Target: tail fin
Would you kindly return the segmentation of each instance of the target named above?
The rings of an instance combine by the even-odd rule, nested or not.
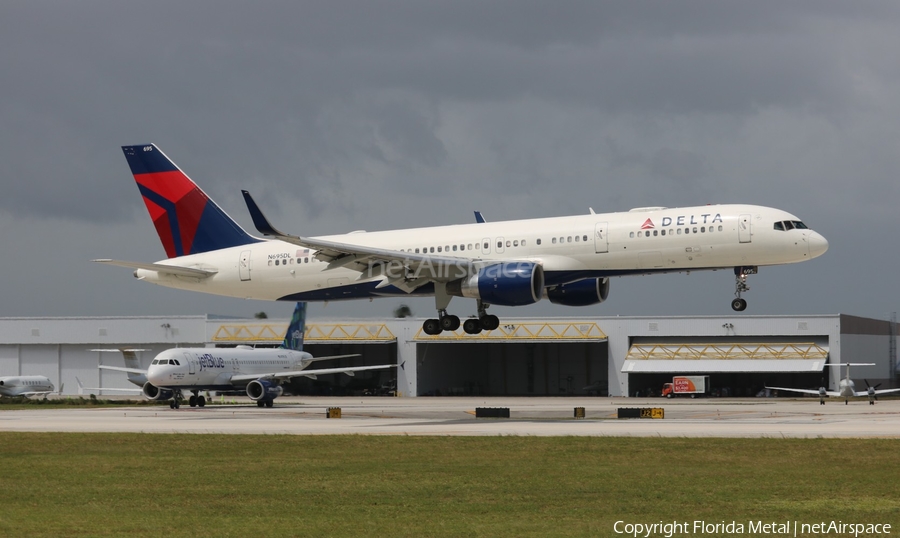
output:
[[[307,307],[307,303],[303,302],[298,302],[293,313],[292,318],[287,330],[282,346],[282,348],[297,351],[302,351],[305,332],[305,324]]]
[[[161,241],[169,258],[204,252],[253,243],[260,241],[249,235],[208,197],[199,187],[153,144],[148,145],[122,146],[123,151]]]

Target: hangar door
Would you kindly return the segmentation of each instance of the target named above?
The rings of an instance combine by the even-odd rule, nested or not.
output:
[[[828,358],[828,346],[810,342],[716,342],[712,343],[636,343],[631,346],[621,371],[628,375],[628,395],[652,396],[659,394],[663,383],[670,382],[673,376],[695,374],[709,375],[712,395],[723,396],[754,396],[767,385],[806,387],[827,384],[823,379],[823,371]]]

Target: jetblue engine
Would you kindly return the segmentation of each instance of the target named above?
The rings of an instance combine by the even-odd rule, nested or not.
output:
[[[567,306],[587,306],[601,303],[607,299],[609,292],[610,283],[608,278],[590,278],[560,285],[545,291],[545,296],[549,299],[551,303]]]
[[[283,389],[280,385],[264,379],[260,379],[249,382],[246,388],[246,392],[249,398],[254,401],[267,400],[272,400],[282,395],[283,393]]]
[[[540,300],[543,292],[544,280],[543,268],[538,264],[531,262],[507,262],[483,267],[474,275],[447,283],[446,290],[449,295],[480,299],[486,303],[504,306],[519,306],[533,304]]]
[[[173,391],[159,388],[153,385],[149,382],[146,382],[142,387],[142,392],[145,397],[150,400],[155,400],[162,401],[170,399],[173,397]]]

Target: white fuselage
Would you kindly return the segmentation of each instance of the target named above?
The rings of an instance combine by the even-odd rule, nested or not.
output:
[[[46,376],[7,376],[5,377],[0,377],[0,396],[14,397],[15,396],[30,395],[36,393],[49,393],[55,390],[51,381]]]
[[[269,374],[302,370],[312,362],[312,356],[307,352],[282,349],[256,349],[242,346],[235,348],[174,348],[162,352],[153,360],[147,371],[147,380],[156,387],[171,389],[182,389],[188,387],[205,390],[232,390],[238,387],[231,380],[233,376],[240,375]]]
[[[649,208],[626,212],[372,232],[361,232],[316,238],[345,244],[482,261],[532,261],[542,266],[547,287],[586,278],[794,263],[820,256],[829,245],[821,235],[807,228],[776,229],[775,222],[800,222],[799,218],[779,209],[749,205],[709,205],[683,208]],[[315,253],[277,239],[252,244],[164,260],[159,263],[217,271],[209,278],[191,278],[137,268],[135,277],[169,287],[243,298],[266,300],[331,300],[361,298],[406,293],[391,287],[374,287],[386,277],[343,267],[332,267],[314,257]]]

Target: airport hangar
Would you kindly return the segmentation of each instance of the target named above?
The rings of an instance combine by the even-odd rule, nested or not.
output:
[[[845,368],[825,368],[825,362],[874,362],[876,366],[854,368],[851,377],[887,388],[897,385],[896,322],[837,314],[808,316],[666,317],[589,317],[541,319],[505,318],[499,329],[471,336],[460,330],[430,337],[421,330],[421,321],[411,318],[351,320],[309,320],[305,348],[316,356],[360,353],[359,357],[334,360],[333,367],[397,363],[395,371],[366,372],[353,377],[337,375],[295,379],[290,388],[294,393],[328,395],[385,393],[395,378],[397,396],[459,395],[512,396],[583,396],[587,394],[626,396],[656,394],[675,374],[709,375],[712,393],[724,396],[754,396],[767,385],[817,388],[825,383],[835,391]],[[162,350],[174,347],[272,346],[279,345],[289,320],[225,319],[208,316],[137,317],[0,318],[0,376],[39,374],[64,384],[64,394],[78,395],[77,377],[85,387],[134,388],[120,372],[97,369],[99,365],[123,366],[121,354],[95,351],[99,349],[136,348],[143,368]]]

